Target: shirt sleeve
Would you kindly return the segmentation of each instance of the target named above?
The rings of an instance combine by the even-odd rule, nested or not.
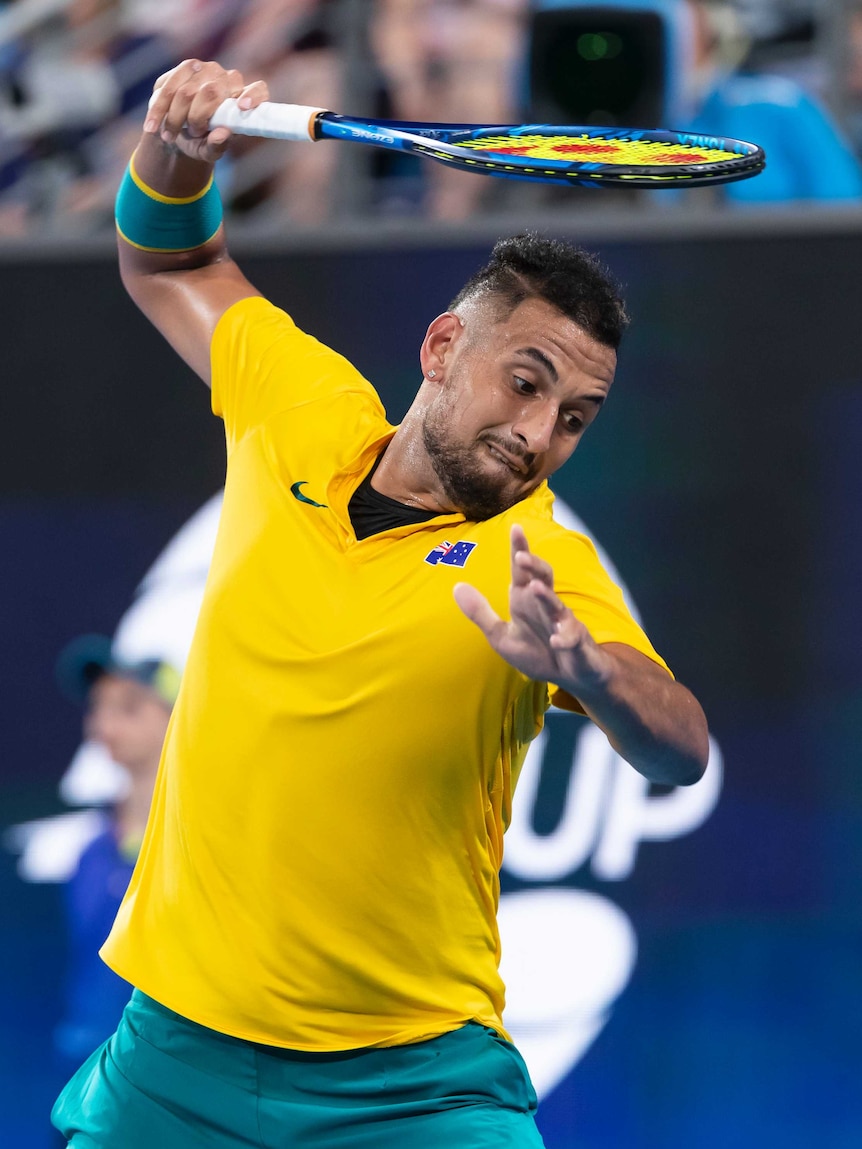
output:
[[[229,453],[250,432],[278,413],[325,396],[330,398],[339,392],[362,392],[379,407],[379,401],[372,387],[345,358],[302,331],[286,313],[263,298],[255,296],[244,299],[228,308],[216,325],[211,346],[212,388],[212,409],[224,422]]]
[[[653,661],[673,677],[666,663],[655,650],[646,634],[630,613],[621,590],[605,571],[591,540],[581,534],[560,528],[559,532],[537,544],[536,552],[553,566],[556,593],[586,627],[595,641],[600,644],[616,642],[631,646]],[[578,702],[557,686],[550,684],[550,699],[555,706],[584,713]]]

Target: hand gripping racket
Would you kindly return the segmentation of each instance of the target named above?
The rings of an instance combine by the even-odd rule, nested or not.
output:
[[[299,141],[346,140],[429,157],[459,169],[501,177],[590,187],[681,187],[710,186],[748,178],[764,170],[765,154],[757,145],[731,139],[658,130],[537,125],[494,126],[408,122],[350,118],[320,108],[265,102],[251,110],[240,110],[235,99],[224,100],[210,121],[210,128],[225,127],[238,134]]]

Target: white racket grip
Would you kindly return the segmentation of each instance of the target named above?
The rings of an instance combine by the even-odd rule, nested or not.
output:
[[[236,99],[230,98],[222,103],[210,119],[209,126],[211,130],[217,127],[226,127],[237,134],[298,141],[314,141],[313,123],[318,114],[327,110],[320,107],[264,102],[252,109],[242,110],[238,108]]]

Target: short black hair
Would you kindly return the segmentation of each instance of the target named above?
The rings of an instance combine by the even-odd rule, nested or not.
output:
[[[470,297],[488,294],[496,295],[512,311],[527,298],[537,297],[544,299],[574,321],[591,337],[601,343],[616,349],[629,322],[619,285],[596,257],[574,244],[529,232],[498,240],[493,248],[489,262],[471,277],[448,306],[453,312]]]

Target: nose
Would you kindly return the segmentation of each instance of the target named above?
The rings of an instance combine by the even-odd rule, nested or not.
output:
[[[533,454],[541,454],[549,449],[559,413],[554,403],[533,403],[523,411],[512,427],[513,434],[523,443],[528,451]]]

